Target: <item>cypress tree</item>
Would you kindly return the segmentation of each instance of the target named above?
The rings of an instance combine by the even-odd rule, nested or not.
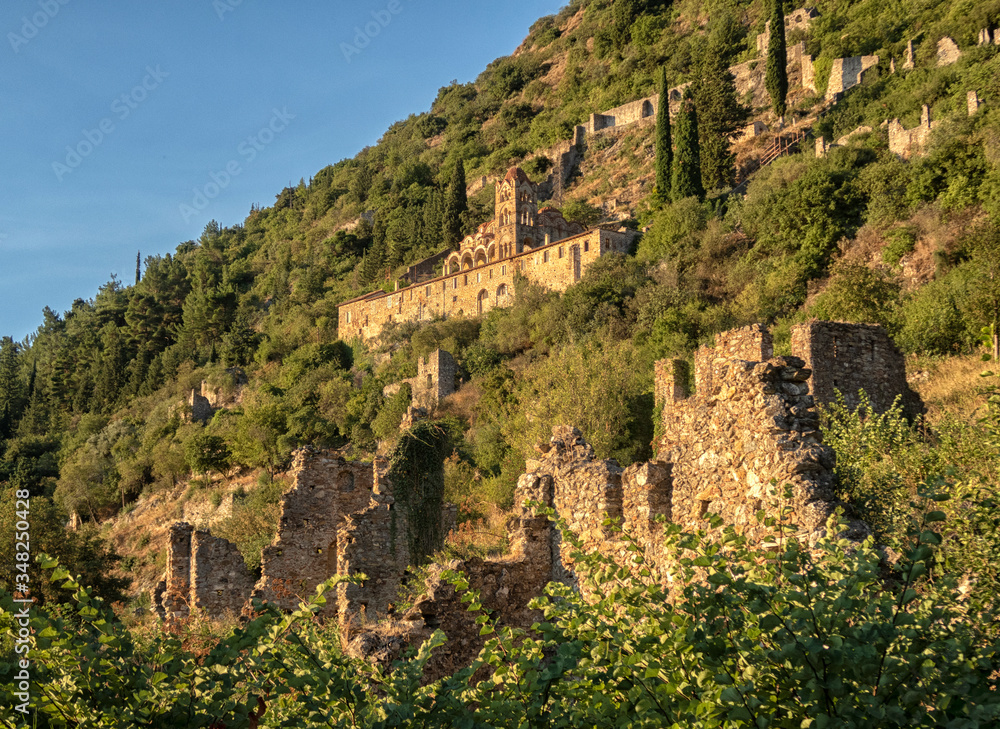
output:
[[[669,107],[669,92],[667,84],[665,69],[661,69],[659,84],[659,102],[656,125],[656,191],[657,199],[662,203],[669,201],[671,197],[673,151],[672,146]]]
[[[784,117],[786,110],[786,98],[788,89],[786,40],[784,30],[785,26],[782,0],[773,0],[771,17],[769,27],[770,36],[766,66],[766,87],[772,101],[773,108],[777,116]]]
[[[462,215],[467,209],[466,180],[464,165],[461,159],[456,164],[448,190],[445,204],[443,220],[443,236],[447,245],[454,246],[462,240]]]
[[[704,190],[702,185],[698,125],[698,120],[691,88],[685,90],[676,124],[676,150],[673,161],[672,198],[674,202],[693,195],[699,199],[704,199]]]
[[[734,76],[728,71],[724,41],[720,35],[713,38],[702,58],[695,87],[694,97],[699,116],[698,131],[702,183],[707,190],[732,186],[735,170],[735,156],[731,150],[731,139],[747,120],[750,111],[738,101]]]

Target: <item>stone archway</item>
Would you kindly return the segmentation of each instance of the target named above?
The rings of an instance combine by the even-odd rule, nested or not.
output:
[[[479,293],[477,297],[477,310],[479,315],[481,315],[487,311],[489,307],[489,294],[487,290],[483,289]]]

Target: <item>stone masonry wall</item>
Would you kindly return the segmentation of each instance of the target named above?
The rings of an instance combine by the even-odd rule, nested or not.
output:
[[[242,555],[235,545],[224,539],[214,537],[207,531],[198,530],[194,532],[191,543],[191,586],[192,607],[203,610],[213,615],[228,613],[239,614],[253,589],[257,578],[248,571]]]
[[[753,325],[740,329],[732,330],[716,335],[716,342],[714,347],[703,346],[695,352],[695,390],[700,395],[706,397],[716,394],[723,383],[723,378],[728,375],[728,365],[731,360],[738,359],[753,361],[762,361],[770,359],[773,355],[773,341],[770,332],[761,325]]]
[[[531,599],[541,594],[545,586],[553,578],[553,529],[549,520],[522,509],[511,526],[511,554],[500,559],[484,560],[477,558],[432,566],[424,585],[424,590],[411,609],[402,615],[374,626],[349,631],[342,628],[341,635],[349,654],[377,663],[387,668],[409,647],[418,646],[440,628],[447,637],[449,642],[435,651],[424,673],[424,680],[429,681],[448,675],[470,664],[484,645],[476,613],[470,613],[460,593],[441,576],[445,568],[464,573],[471,589],[479,593],[481,603],[499,625],[527,629],[540,620],[542,614],[527,607]],[[552,505],[551,479],[521,477],[515,501],[535,500]]]
[[[190,582],[191,566],[191,546],[193,527],[188,524],[179,522],[172,525],[169,532],[168,541],[166,581],[165,591],[163,595],[163,610],[168,617],[177,617],[188,614],[191,602],[191,586]]]
[[[912,416],[918,415],[924,409],[919,397],[907,384],[904,359],[882,326],[822,321],[814,321],[793,327],[791,336],[792,352],[803,360],[813,372],[808,384],[810,393],[820,403],[834,402],[836,390],[842,393],[849,408],[856,408],[859,403],[859,389],[865,391],[874,409],[880,413],[889,410],[897,397],[901,397],[905,412]]]
[[[839,95],[861,83],[863,75],[866,71],[878,65],[879,56],[865,56],[834,59],[825,97],[829,100],[835,99]]]
[[[418,373],[416,377],[406,380],[411,386],[413,406],[430,410],[437,406],[442,399],[456,392],[457,363],[449,352],[438,349],[418,361]]]
[[[347,462],[342,458],[318,451],[300,449],[295,455],[293,463],[294,485],[282,496],[278,536],[270,546],[264,548],[262,556],[262,576],[253,592],[253,597],[273,603],[284,609],[293,609],[302,598],[311,595],[318,584],[336,574],[338,569],[338,531],[347,515],[367,508],[372,499],[374,487],[374,471],[371,464]],[[334,603],[329,601],[326,612],[332,612]]]
[[[406,546],[409,526],[405,512],[397,508],[391,492],[377,471],[376,480],[368,506],[344,518],[342,527],[338,530],[336,575],[351,575],[364,574],[367,578],[363,585],[346,584],[339,587],[337,598],[338,621],[341,626],[342,636],[346,640],[355,619],[363,622],[374,616],[384,616],[395,599],[401,578],[410,562],[410,556]]]
[[[761,508],[774,516],[782,505],[782,486],[791,484],[793,520],[805,538],[813,539],[825,531],[825,522],[835,507],[833,492],[834,452],[821,444],[818,422],[807,382],[810,374],[801,359],[792,357],[758,361],[731,359],[724,364],[715,360],[715,388],[664,406],[661,424],[662,437],[656,449],[658,459],[672,464],[671,520],[687,527],[705,526],[704,515],[709,512],[721,515],[726,523],[753,538],[761,538],[766,533],[754,517]],[[777,481],[779,494],[772,494],[771,481]]]
[[[937,46],[936,63],[938,67],[950,65],[958,61],[961,55],[961,51],[953,39],[947,36],[945,36],[938,40]]]
[[[263,552],[261,576],[259,580],[246,571],[244,560],[234,544],[203,531],[195,532],[188,523],[176,523],[171,529],[168,545],[167,572],[162,603],[163,614],[171,619],[187,616],[194,607],[213,613],[248,610],[252,598],[264,600],[286,610],[296,607],[301,599],[310,597],[319,583],[334,575],[366,573],[369,578],[362,586],[341,586],[321,613],[328,617],[338,616],[342,620],[363,610],[370,614],[385,614],[408,564],[408,524],[404,515],[394,513],[393,487],[379,471],[379,464],[354,463],[328,452],[300,448],[293,458],[294,485],[282,496],[278,536]],[[442,513],[443,527],[449,529],[448,518],[455,518],[452,511]]]
[[[903,159],[909,159],[926,151],[930,141],[930,137],[934,124],[931,119],[930,106],[923,105],[920,125],[912,129],[905,129],[897,118],[890,121],[888,127],[889,145],[890,151],[896,154]]]

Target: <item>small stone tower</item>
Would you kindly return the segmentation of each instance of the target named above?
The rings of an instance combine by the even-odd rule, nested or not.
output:
[[[544,245],[545,241],[534,240],[539,232],[532,227],[537,225],[538,203],[535,187],[525,173],[518,167],[510,169],[505,177],[496,187],[497,238],[499,242],[498,256],[503,258]]]

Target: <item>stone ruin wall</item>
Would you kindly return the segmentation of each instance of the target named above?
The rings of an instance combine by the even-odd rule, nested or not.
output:
[[[925,152],[929,144],[932,130],[935,125],[931,119],[930,107],[923,104],[920,124],[916,127],[911,129],[905,129],[898,119],[891,120],[888,125],[889,147],[890,151],[905,160]]]
[[[813,371],[809,381],[810,393],[819,403],[835,402],[836,390],[841,392],[848,407],[854,410],[860,402],[859,391],[864,389],[874,410],[879,413],[889,411],[897,397],[901,397],[904,413],[913,418],[923,412],[923,405],[918,395],[907,384],[904,358],[882,326],[822,321],[812,321],[792,328],[791,345],[793,354],[803,359],[806,367]]]
[[[936,63],[939,67],[953,64],[958,61],[961,56],[961,51],[955,41],[948,36],[944,36],[937,42]]]
[[[299,449],[293,461],[294,485],[282,496],[278,537],[263,551],[260,580],[250,573],[235,545],[181,522],[170,529],[165,583],[158,587],[156,603],[164,617],[179,618],[189,615],[192,609],[203,609],[212,614],[246,611],[252,599],[262,599],[287,610],[313,595],[317,585],[334,575],[368,574],[369,579],[361,586],[341,585],[321,613],[344,621],[359,613],[385,614],[396,594],[400,578],[411,561],[408,551],[408,523],[404,513],[395,513],[391,487],[377,465],[351,462],[328,452]]]
[[[870,69],[877,66],[879,62],[879,57],[874,55],[840,58],[834,60],[826,91],[826,100],[833,100],[848,90],[862,83],[864,73]]]
[[[242,609],[246,596],[253,589],[255,581],[254,576],[248,572],[242,555],[235,545],[226,540],[212,536],[208,531],[196,530],[192,535],[191,550],[192,578],[191,583],[192,608],[206,611],[210,614],[237,613]]]
[[[339,572],[339,556],[338,533],[347,515],[365,510],[378,495],[375,491],[375,470],[371,464],[352,463],[323,452],[302,449],[296,453],[292,468],[295,477],[293,487],[282,496],[278,536],[270,546],[264,548],[262,556],[262,575],[251,596],[287,609],[295,608],[299,601],[310,596],[318,584]],[[333,601],[328,601],[327,612],[333,609]]]
[[[437,406],[442,399],[456,392],[457,364],[450,352],[438,349],[426,356],[419,359],[417,376],[403,381],[411,385],[413,406],[430,410]]]

